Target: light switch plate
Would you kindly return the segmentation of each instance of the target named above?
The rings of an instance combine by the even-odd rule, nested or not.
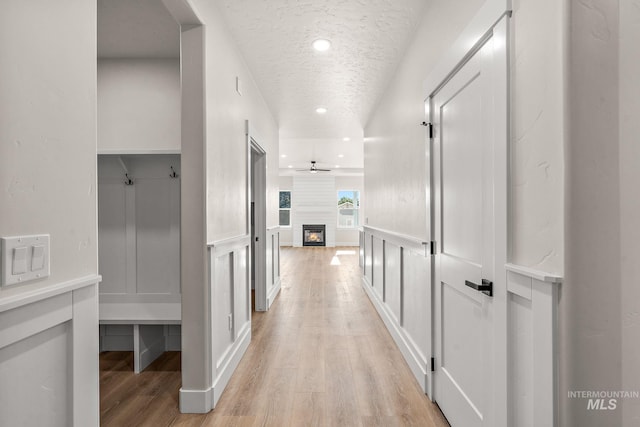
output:
[[[0,286],[6,286],[21,284],[27,282],[44,278],[50,275],[50,235],[31,235],[25,236],[4,237],[0,239]],[[16,270],[23,273],[14,274],[14,267],[17,261],[13,259],[17,254],[21,256],[25,251],[21,248],[26,248],[26,260],[21,261],[18,260],[21,267]],[[26,265],[22,268],[22,264],[26,261]],[[34,254],[36,255],[35,264],[34,263]]]

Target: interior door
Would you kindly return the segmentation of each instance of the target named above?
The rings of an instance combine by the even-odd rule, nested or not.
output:
[[[251,252],[252,289],[255,289],[255,311],[268,311],[266,263],[266,158],[266,152],[249,136],[250,161],[249,165],[250,171],[250,206]]]
[[[490,286],[495,276],[494,190],[495,78],[493,71],[494,42],[490,39],[429,99],[434,129],[434,203],[435,235],[440,249],[436,257],[434,315],[436,370],[434,374],[434,398],[453,427],[475,427],[492,425],[494,368],[493,359],[494,302]]]

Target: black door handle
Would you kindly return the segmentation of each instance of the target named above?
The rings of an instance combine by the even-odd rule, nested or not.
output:
[[[476,290],[481,292],[491,297],[493,296],[493,283],[490,281],[486,279],[482,279],[482,285],[479,285],[473,282],[465,280],[465,285]]]

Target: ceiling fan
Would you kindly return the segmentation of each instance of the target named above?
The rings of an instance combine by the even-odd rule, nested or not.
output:
[[[297,171],[304,172],[316,173],[319,172],[328,172],[332,170],[328,169],[321,169],[317,168],[316,163],[316,161],[311,161],[311,167],[308,169],[297,169]]]

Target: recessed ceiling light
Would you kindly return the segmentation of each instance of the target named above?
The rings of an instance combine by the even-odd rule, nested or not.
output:
[[[329,40],[325,39],[316,39],[312,44],[313,48],[317,51],[326,51],[331,47],[331,43]]]
[[[292,165],[288,165],[288,168],[292,168]]]
[[[281,156],[282,158],[286,158],[288,156],[286,154],[282,154]]]
[[[327,108],[323,107],[317,107],[315,111],[319,114],[325,114],[327,112]]]
[[[343,141],[347,142],[350,141],[350,138],[348,137],[345,137],[344,136]]]
[[[343,158],[345,156],[343,154],[339,154],[338,156],[339,158]]]
[[[335,168],[340,168],[340,166],[339,165],[335,165]]]

